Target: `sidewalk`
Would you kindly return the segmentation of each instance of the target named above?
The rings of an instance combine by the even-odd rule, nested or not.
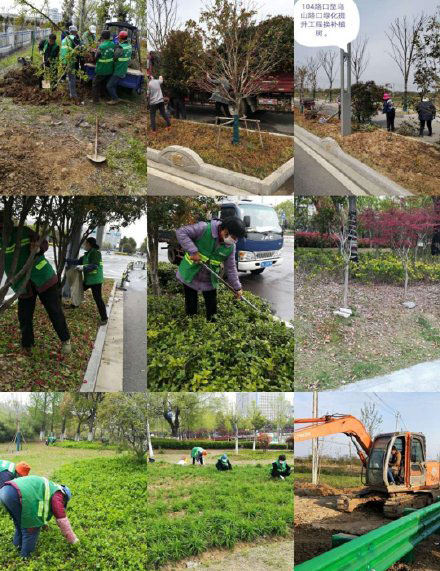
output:
[[[440,360],[436,360],[423,363],[386,375],[348,384],[341,388],[333,390],[345,392],[433,392],[440,391]]]
[[[130,282],[126,284],[127,291],[123,292],[124,315],[123,322],[124,337],[123,348],[123,388],[124,392],[138,392],[145,391],[147,383],[147,357],[146,353],[147,345],[146,329],[147,323],[147,270],[135,269],[129,275]]]

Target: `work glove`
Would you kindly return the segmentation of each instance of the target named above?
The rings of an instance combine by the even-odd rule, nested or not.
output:
[[[83,271],[84,267],[85,266],[79,265],[75,267],[77,268],[76,269],[79,271]]]
[[[237,291],[235,291],[235,298],[240,300],[243,295],[243,290],[241,289]]]

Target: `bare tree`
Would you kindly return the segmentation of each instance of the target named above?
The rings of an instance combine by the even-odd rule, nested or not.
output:
[[[396,62],[402,74],[404,82],[404,109],[407,110],[408,98],[408,86],[409,78],[412,67],[416,60],[417,53],[416,48],[419,35],[423,30],[427,17],[422,14],[413,18],[411,23],[405,15],[403,18],[396,18],[389,28],[389,32],[385,32],[390,44],[392,52],[388,54]]]
[[[352,71],[355,77],[357,83],[359,83],[361,75],[365,72],[369,62],[369,55],[367,51],[367,47],[369,40],[367,37],[364,38],[360,37],[352,44],[351,64],[352,66]]]
[[[151,48],[155,51],[160,52],[165,45],[169,32],[176,28],[177,14],[177,0],[148,0],[147,36],[147,40]]]
[[[316,96],[317,84],[317,78],[318,72],[321,66],[321,61],[317,58],[312,56],[307,59],[306,66],[307,64],[308,77],[310,84],[312,92],[312,99],[314,100]]]
[[[329,102],[332,102],[332,89],[335,78],[337,68],[336,64],[338,57],[337,52],[333,50],[325,51],[321,50],[318,54],[318,58],[320,65],[324,71],[328,79],[329,83]]]
[[[360,420],[364,425],[367,431],[373,439],[383,421],[383,419],[378,410],[375,403],[365,402],[361,410],[361,416]]]
[[[335,232],[338,236],[339,252],[343,260],[344,266],[344,277],[343,308],[348,308],[349,285],[350,269],[350,263],[352,259],[352,238],[349,220],[349,209],[343,204],[335,203],[335,207],[337,211],[337,215],[335,218],[335,226],[336,224]]]
[[[301,106],[304,100],[305,89],[307,84],[308,76],[308,70],[306,65],[296,65],[294,71],[294,75],[295,85],[299,92],[300,102]]]

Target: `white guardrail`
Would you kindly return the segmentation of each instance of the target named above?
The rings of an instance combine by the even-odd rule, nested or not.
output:
[[[27,29],[17,30],[13,28],[9,28],[7,32],[0,33],[0,58],[5,56],[24,46],[31,44],[32,40],[32,34],[35,34],[35,41],[37,42],[49,36],[51,32],[51,29],[45,28],[36,28],[32,30]]]

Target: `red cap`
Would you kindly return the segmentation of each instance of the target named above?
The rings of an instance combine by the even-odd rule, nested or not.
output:
[[[123,31],[119,32],[118,36],[120,39],[124,39],[128,38],[128,33],[126,31]]]
[[[30,472],[31,468],[28,464],[24,462],[21,462],[16,465],[16,471],[21,477],[28,476],[29,472]]]

